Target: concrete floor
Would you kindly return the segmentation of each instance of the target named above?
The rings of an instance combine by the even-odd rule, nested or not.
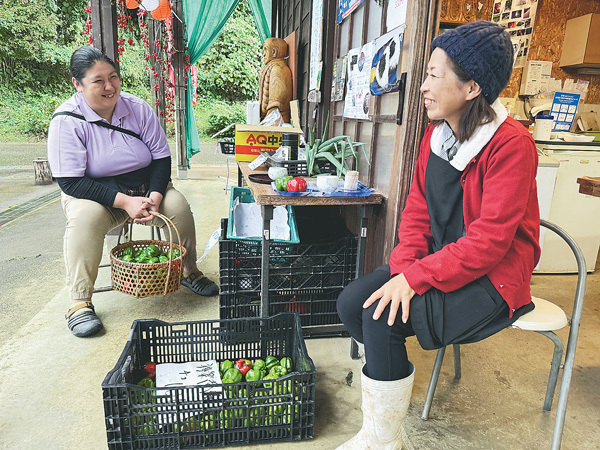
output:
[[[67,329],[64,317],[69,299],[65,286],[61,250],[64,219],[58,201],[53,201],[0,227],[0,270],[3,274],[0,283],[0,449],[99,449],[107,447],[101,384],[105,376],[114,366],[125,344],[132,322],[140,318],[155,318],[167,321],[204,320],[218,317],[218,298],[199,298],[183,287],[174,294],[139,300],[116,292],[98,293],[93,300],[106,329],[99,335],[88,339],[75,338]],[[550,413],[541,412],[552,349],[550,341],[539,334],[508,329],[480,343],[462,346],[463,377],[459,382],[453,379],[451,350],[447,351],[429,421],[420,418],[435,352],[422,350],[415,339],[408,341],[408,353],[416,368],[413,396],[405,425],[408,449],[527,449],[550,448],[557,399]],[[360,360],[349,359],[349,338],[309,339],[306,344],[317,371],[315,434],[314,439],[290,444],[295,448],[334,448],[348,439],[360,428]],[[589,277],[563,437],[562,449],[592,449],[600,446],[600,276],[598,270]],[[198,249],[200,255],[210,235],[220,224],[220,218],[226,217],[229,198],[224,191],[226,168],[222,165],[209,167],[193,165],[186,180],[173,180],[191,203],[197,221]],[[575,276],[535,275],[533,281],[533,293],[569,309],[574,288]],[[218,279],[218,248],[213,248],[200,268],[213,278]],[[289,448],[290,442],[252,447],[266,449]],[[351,370],[354,374],[354,381],[349,387],[345,380]],[[98,283],[103,285],[109,277],[106,269]],[[557,333],[566,339],[567,329]]]

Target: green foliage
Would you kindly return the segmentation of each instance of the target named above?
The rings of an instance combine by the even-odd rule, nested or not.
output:
[[[241,1],[211,48],[198,62],[198,94],[204,97],[211,95],[219,99],[233,101],[257,99],[259,78],[262,65],[261,57],[262,45],[247,1]]]
[[[8,89],[2,88],[0,91],[0,137],[4,139],[14,139],[19,136],[22,135],[37,139],[41,139],[46,137],[50,118],[55,109],[73,93],[65,92],[61,96],[51,93],[37,93],[29,91],[25,100],[21,93]]]
[[[66,78],[68,61],[74,46],[83,41],[79,33],[85,21],[85,15],[83,8],[87,2],[86,0],[20,0],[16,1],[4,1],[0,8],[0,83],[17,88],[44,89],[45,92],[56,91]]]
[[[202,130],[207,136],[211,136],[232,124],[239,123],[245,123],[246,119],[246,114],[245,103],[241,102],[233,103],[229,103],[222,101],[215,101],[210,103],[209,113],[204,116],[205,120],[202,124]],[[221,134],[219,137],[233,137],[235,133],[234,126],[227,131]]]

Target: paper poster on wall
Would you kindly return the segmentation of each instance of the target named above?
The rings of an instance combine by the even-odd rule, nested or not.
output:
[[[362,4],[364,0],[340,0],[339,3],[338,17],[337,24],[341,24],[343,20]]]
[[[492,22],[497,23],[506,28],[513,42],[513,48],[515,48],[515,41],[519,43],[515,60],[514,68],[524,67],[528,54],[530,45],[537,7],[537,0],[495,0],[493,5],[492,14]]]
[[[402,25],[405,25],[406,21],[407,8],[408,0],[389,0],[387,8],[386,26],[388,31],[390,31]]]
[[[321,53],[322,41],[323,17],[323,0],[315,0],[313,4],[311,25],[312,31],[310,46],[309,88],[309,90],[320,90],[320,67],[322,63]]]
[[[375,41],[371,41],[360,48],[353,49],[348,52],[348,83],[344,106],[344,117],[359,119],[369,119],[370,99],[370,75],[375,45]]]
[[[375,47],[370,78],[370,92],[374,95],[380,95],[385,93],[396,92],[399,90],[399,84],[398,69],[400,62],[400,57],[404,31],[404,27],[400,27],[380,37],[375,40]]]
[[[344,91],[346,79],[347,71],[347,57],[344,56],[336,61],[333,67],[332,87],[331,92],[331,101],[339,101],[343,100],[344,96]]]
[[[581,95],[572,93],[562,92],[556,92],[554,96],[551,110],[551,114],[554,118],[553,131],[570,131],[576,115],[578,105]]]

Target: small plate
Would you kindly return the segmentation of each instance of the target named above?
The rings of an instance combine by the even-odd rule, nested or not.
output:
[[[558,136],[561,138],[566,142],[591,142],[594,140],[594,136],[591,136],[571,133],[563,132]]]
[[[273,180],[266,174],[249,174],[248,177],[250,181],[261,184],[271,184]]]

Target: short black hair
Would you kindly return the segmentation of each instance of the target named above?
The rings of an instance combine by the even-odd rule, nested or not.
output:
[[[69,73],[80,85],[88,70],[98,61],[103,61],[111,65],[118,71],[114,61],[96,48],[91,46],[86,46],[76,49],[73,53],[70,60]]]

